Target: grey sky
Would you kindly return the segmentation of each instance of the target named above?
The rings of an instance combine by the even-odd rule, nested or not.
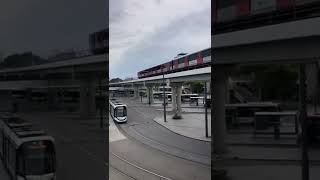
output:
[[[109,28],[109,38],[110,50],[109,54],[110,60],[110,78],[121,77],[119,78],[136,77],[137,72],[146,68],[168,61],[181,52],[192,53],[210,47],[211,43],[211,0],[148,0],[144,1],[138,0],[116,0],[110,1]]]
[[[0,2],[0,22],[1,26],[0,31],[0,52],[4,52],[6,55],[17,52],[32,51],[45,57],[54,50],[75,49],[88,49],[88,37],[89,33],[104,29],[108,26],[108,0],[21,0],[8,0]]]

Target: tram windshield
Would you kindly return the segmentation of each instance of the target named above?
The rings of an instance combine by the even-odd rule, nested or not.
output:
[[[121,107],[117,107],[115,110],[115,113],[116,117],[125,117],[126,115],[126,107],[124,106],[119,106]]]
[[[20,147],[18,152],[17,167],[17,171],[19,174],[26,175],[39,175],[51,173],[55,171],[55,152],[53,144],[51,141],[32,141],[34,142],[29,142],[25,143]]]

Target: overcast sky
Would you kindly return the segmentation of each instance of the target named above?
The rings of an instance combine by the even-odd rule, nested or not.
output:
[[[6,0],[0,2],[0,52],[5,53],[6,55],[17,52],[32,51],[42,56],[46,56],[52,52],[53,50],[76,49],[88,48],[88,37],[89,33],[101,30],[107,28],[108,24],[108,4],[107,0]]]
[[[118,0],[110,0],[109,19],[109,42],[110,78],[121,78],[136,77],[138,71],[169,61],[171,59],[181,52],[190,53],[205,49],[211,46],[211,18],[211,0]]]

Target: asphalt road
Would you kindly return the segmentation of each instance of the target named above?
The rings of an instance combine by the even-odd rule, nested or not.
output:
[[[122,99],[128,106],[128,124],[120,124],[121,129],[128,135],[139,141],[152,147],[178,157],[197,162],[205,165],[210,166],[211,162],[211,149],[210,142],[198,140],[182,136],[175,133],[160,125],[153,120],[156,117],[162,117],[163,115],[162,111],[157,111],[155,107],[140,103],[138,100],[127,99]]]
[[[109,145],[110,151],[109,155],[112,168],[120,171],[122,175],[125,174],[125,179],[162,179],[187,180],[207,180],[211,179],[210,164],[206,164],[206,160],[210,162],[210,143],[202,141],[195,140],[178,135],[166,129],[159,125],[153,123],[153,116],[158,115],[153,109],[136,103],[129,100],[126,101],[128,108],[128,124],[111,125],[114,123],[110,120],[110,129],[114,130],[114,125],[119,132],[110,134],[110,140]],[[111,174],[117,175],[116,171],[114,172],[109,168]],[[192,161],[193,158],[203,162]]]

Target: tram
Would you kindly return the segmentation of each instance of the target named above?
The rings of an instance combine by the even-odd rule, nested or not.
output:
[[[118,123],[123,123],[127,122],[127,106],[119,101],[118,101],[115,99],[110,99],[109,102],[109,108],[110,114],[114,121],[116,121]]]
[[[54,144],[54,138],[47,135],[43,130],[37,129],[30,123],[16,116],[8,113],[4,113],[0,119],[0,157],[4,165],[7,170],[11,180],[56,180],[56,156]]]

